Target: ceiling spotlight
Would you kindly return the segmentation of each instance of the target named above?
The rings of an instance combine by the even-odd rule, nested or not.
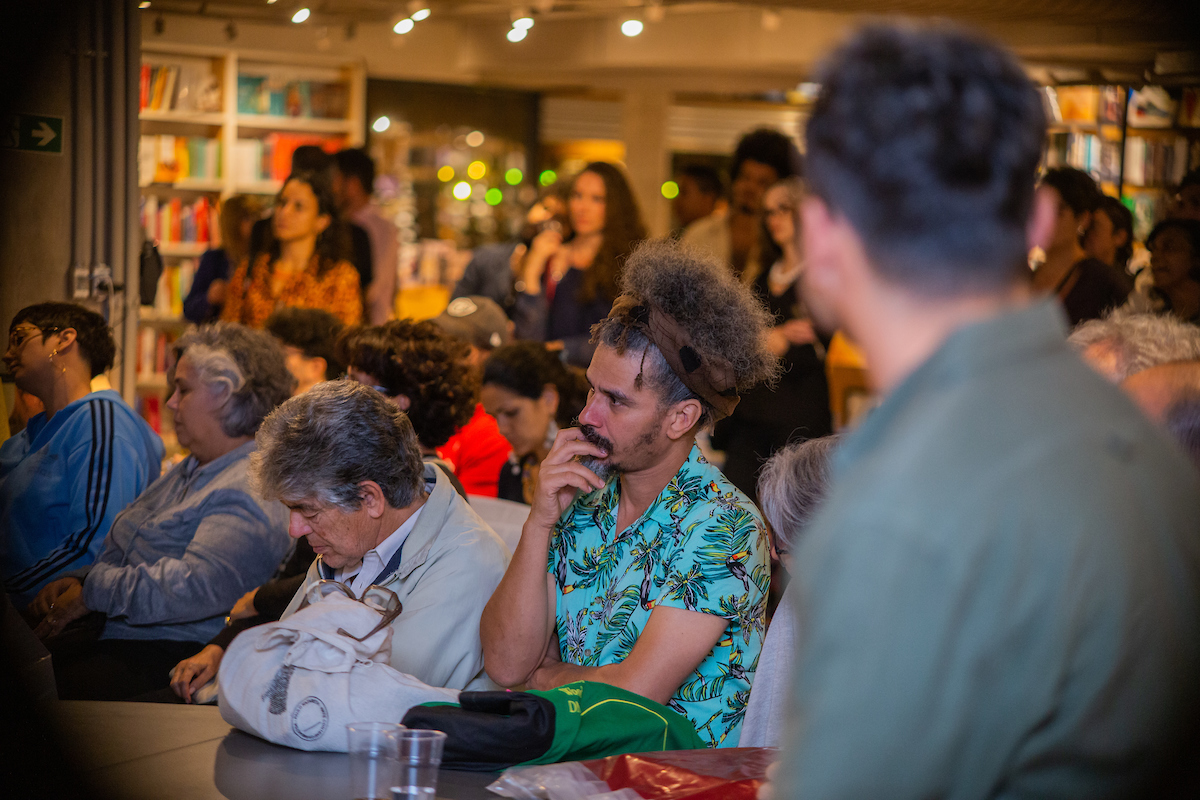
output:
[[[142,0],[137,7],[140,9],[145,9],[150,8],[151,4],[150,0]]]
[[[512,27],[515,28],[527,30],[531,29],[534,25],[534,19],[528,15],[517,19],[512,22]]]
[[[380,116],[372,123],[372,128],[375,132],[382,133],[389,129],[391,122],[389,117],[385,116]]]
[[[397,22],[393,29],[394,32],[402,35],[410,32],[414,29],[415,24],[411,18],[404,18]]]
[[[291,22],[298,24],[302,23],[309,19],[311,13],[309,8],[303,7],[296,11],[291,18]]]
[[[420,8],[411,14],[411,19],[415,21],[422,21],[428,18],[431,14],[431,9],[427,8]]]
[[[276,3],[278,1],[276,0],[266,0],[266,1],[268,5],[272,5]]]
[[[761,26],[764,31],[771,32],[778,31],[782,25],[782,17],[780,13],[773,9],[764,9],[761,16]]]
[[[527,29],[514,27],[507,33],[506,38],[511,42],[516,43],[521,41],[527,37]]]
[[[465,136],[465,143],[470,147],[479,147],[485,142],[485,135],[480,131],[476,130],[469,133]]]
[[[625,20],[621,25],[621,32],[628,37],[635,37],[642,33],[644,26],[640,20],[634,19]]]

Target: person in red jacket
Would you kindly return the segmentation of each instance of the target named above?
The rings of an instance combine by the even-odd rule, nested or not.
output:
[[[438,455],[453,465],[454,472],[469,494],[497,497],[500,472],[507,461],[511,446],[500,432],[496,420],[485,412],[482,404],[477,403],[472,417],[445,444],[438,448]],[[452,299],[445,312],[432,321],[447,334],[468,344],[471,349],[467,359],[477,383],[482,373],[482,365],[491,351],[509,341],[511,324],[498,304],[486,297],[471,296]]]

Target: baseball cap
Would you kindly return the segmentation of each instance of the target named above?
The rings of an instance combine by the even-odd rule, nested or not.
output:
[[[509,342],[508,318],[496,302],[484,296],[465,296],[451,300],[445,311],[433,320],[446,334],[464,340],[482,350],[492,350]]]

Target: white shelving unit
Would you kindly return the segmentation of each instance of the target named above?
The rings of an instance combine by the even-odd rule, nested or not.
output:
[[[201,137],[219,142],[219,158],[213,176],[154,181],[161,176],[157,169],[158,154],[154,153],[155,174],[140,181],[143,198],[160,205],[177,199],[181,208],[205,198],[213,213],[209,217],[209,240],[218,239],[216,210],[221,201],[237,194],[275,195],[281,186],[278,179],[239,180],[238,139],[266,140],[272,133],[343,137],[346,147],[362,146],[365,141],[365,63],[305,54],[291,54],[148,42],[142,48],[143,65],[179,67],[167,104],[174,100],[186,108],[144,108],[139,113],[141,135]],[[158,235],[158,249],[167,270],[161,288],[170,286],[173,302],[169,311],[161,300],[155,307],[143,306],[139,315],[136,389],[141,410],[148,419],[158,424],[169,453],[178,449],[169,411],[164,407],[168,386],[161,355],[189,324],[179,314],[179,293],[186,293],[194,263],[210,247],[210,241],[178,241]],[[344,86],[344,115],[332,118],[238,112],[239,76],[260,76],[281,85],[291,80]],[[205,156],[218,152],[210,146]],[[203,83],[206,94],[196,91]]]
[[[238,138],[260,138],[272,132],[344,136],[348,147],[359,147],[365,143],[365,67],[362,61],[352,62],[309,54],[290,55],[263,51],[245,51],[163,43],[144,43],[143,62],[159,65],[186,59],[189,63],[207,61],[220,88],[221,111],[169,110],[141,110],[139,117],[143,134],[207,135],[221,141],[220,177],[215,179],[186,178],[171,184],[154,184],[143,188],[144,192],[157,191],[159,186],[214,193],[224,198],[240,193],[275,193],[280,186],[277,180],[237,182],[237,165],[233,163]],[[261,75],[268,72],[294,76],[298,79],[315,79],[345,84],[347,93],[346,116],[339,118],[328,118],[242,113],[238,112],[238,81],[241,74]]]

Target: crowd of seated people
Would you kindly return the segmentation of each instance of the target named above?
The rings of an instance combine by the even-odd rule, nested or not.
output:
[[[986,796],[996,785],[1048,796],[1137,793],[1159,780],[1195,727],[1200,646],[1200,325],[1200,230],[1184,201],[1146,237],[1149,275],[1133,290],[1131,220],[1083,173],[1062,167],[1037,176],[1045,112],[1016,61],[995,46],[956,30],[871,27],[851,38],[828,62],[802,165],[786,137],[754,133],[741,146],[730,215],[698,220],[727,251],[646,237],[626,180],[617,166],[590,163],[569,186],[569,235],[550,226],[508,251],[501,292],[458,296],[436,320],[368,320],[389,315],[349,261],[339,208],[361,213],[370,172],[355,155],[337,162],[354,198],[338,204],[328,173],[299,170],[284,183],[262,245],[231,243],[228,284],[204,292],[211,309],[172,347],[169,410],[186,457],[160,477],[163,444],[116,392],[92,385],[113,363],[114,342],[104,317],[67,302],[30,305],[12,319],[4,363],[36,411],[0,449],[0,574],[6,593],[50,651],[60,698],[209,702],[238,636],[257,625],[290,619],[327,593],[393,596],[389,666],[434,688],[548,690],[581,680],[611,684],[663,704],[692,724],[704,745],[785,747],[775,790],[785,796]],[[832,436],[822,349],[835,329],[861,346],[882,403],[855,429]],[[475,494],[524,503],[522,532],[512,551],[470,504]],[[730,451],[711,459],[702,446],[715,425]],[[773,616],[767,599],[777,578],[790,581]],[[1031,274],[1026,255],[1037,245],[1047,257]],[[976,136],[954,136],[952,127],[974,118]],[[920,103],[884,102],[898,89]]]

